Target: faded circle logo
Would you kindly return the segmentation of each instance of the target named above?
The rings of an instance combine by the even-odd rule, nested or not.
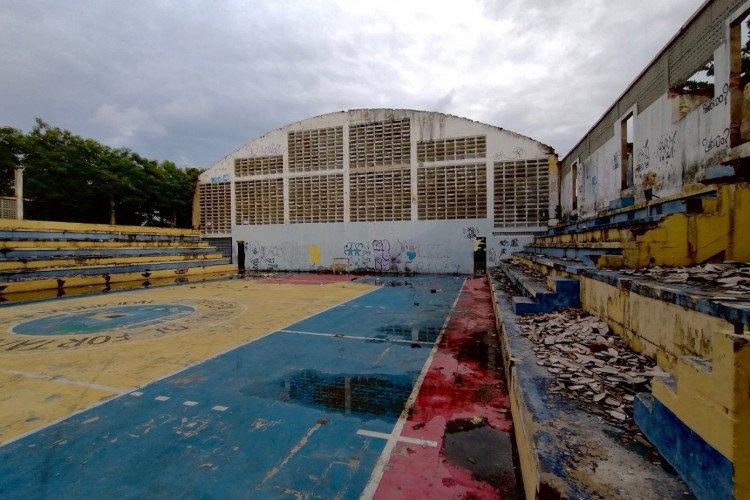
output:
[[[95,334],[101,332],[121,329],[140,328],[178,319],[192,314],[196,309],[192,306],[177,304],[148,304],[146,305],[128,305],[113,307],[98,308],[71,314],[58,314],[21,323],[13,327],[11,331],[16,334],[41,336]]]

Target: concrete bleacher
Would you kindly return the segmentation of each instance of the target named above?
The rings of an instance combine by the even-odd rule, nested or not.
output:
[[[0,219],[0,294],[6,296],[14,293],[87,286],[164,279],[184,280],[187,276],[225,275],[234,273],[235,268],[230,259],[224,257],[192,230],[126,226],[121,226]]]
[[[528,271],[524,272],[523,267],[510,262],[506,263],[501,262],[498,266],[512,283],[517,286],[522,295],[512,297],[512,305],[514,313],[518,314],[525,313],[536,313],[549,312],[563,308],[577,306],[579,302],[580,285],[577,279],[558,276],[548,276],[543,280]]]
[[[518,409],[517,436],[522,460],[527,491],[551,488],[562,494],[577,494],[580,485],[555,464],[553,459],[571,451],[565,445],[539,433],[539,424],[554,424],[549,412],[559,404],[548,400],[538,368],[513,326],[513,315],[541,312],[528,297],[535,296],[549,297],[555,279],[577,280],[581,308],[602,320],[634,351],[654,360],[668,376],[653,379],[651,392],[638,394],[632,408],[637,426],[699,498],[750,498],[750,479],[742,472],[750,469],[750,399],[746,390],[750,385],[750,290],[721,287],[716,283],[658,279],[637,270],[656,268],[683,276],[686,269],[700,272],[708,263],[729,266],[750,262],[750,214],[746,209],[750,196],[750,185],[741,184],[713,186],[667,200],[653,200],[645,206],[622,208],[599,217],[554,227],[512,257],[514,263],[499,266],[525,299],[496,296],[499,328],[504,334],[509,364],[508,381]],[[601,440],[595,427],[580,435],[580,442]],[[547,286],[532,275],[539,272],[548,278]]]
[[[551,228],[523,250],[528,253],[559,259],[575,261],[585,266],[632,268],[653,265],[690,265],[712,258],[718,258],[732,232],[726,226],[729,222],[725,215],[729,212],[727,186],[720,188],[714,187],[703,188],[694,192],[651,201],[645,205],[626,207],[604,213],[597,217],[565,223]]]

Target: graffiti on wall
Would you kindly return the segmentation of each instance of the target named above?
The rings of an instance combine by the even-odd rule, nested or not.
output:
[[[635,172],[639,173],[643,171],[648,169],[650,164],[650,157],[649,144],[647,139],[643,146],[637,149],[636,152]]]
[[[281,144],[276,143],[272,143],[267,145],[254,144],[250,145],[248,156],[250,157],[263,156],[269,156],[278,155],[282,154],[282,148]]]
[[[727,127],[722,133],[717,135],[713,137],[704,138],[702,141],[704,152],[708,153],[715,149],[721,148],[725,148],[729,146],[729,141],[730,131]]]
[[[661,163],[671,159],[675,156],[675,149],[677,131],[673,131],[662,136],[657,143],[656,157]]]
[[[501,151],[495,154],[492,161],[515,160],[520,159],[526,156],[526,152],[524,148],[518,147],[508,152]]]
[[[480,232],[478,228],[476,227],[464,227],[463,230],[464,237],[468,239],[473,239],[479,237],[480,237]]]
[[[620,168],[621,162],[621,154],[620,152],[616,152],[613,156],[611,160],[611,166],[612,170],[617,170]]]
[[[727,105],[728,101],[728,94],[729,88],[728,83],[724,83],[721,94],[702,104],[703,113],[705,114],[710,112],[714,109],[718,107],[722,104]]]
[[[229,174],[224,174],[222,175],[214,176],[210,177],[210,183],[218,183],[229,182]]]
[[[265,246],[255,241],[245,242],[246,267],[254,271],[265,270],[278,270],[279,266],[278,261],[284,257],[284,249],[280,246],[273,245],[269,246]]]
[[[399,264],[410,264],[414,261],[418,254],[419,242],[416,240],[397,240],[399,245],[399,253],[393,260],[394,263]]]
[[[374,254],[374,269],[377,271],[388,271],[390,268],[391,259],[390,250],[390,242],[387,240],[373,240],[372,247]]]
[[[371,268],[370,262],[372,257],[371,247],[362,242],[346,242],[344,249],[344,253],[349,260],[350,268],[355,270]]]
[[[354,271],[395,272],[457,273],[461,266],[452,262],[453,256],[447,243],[434,243],[422,244],[416,239],[376,239],[369,243],[358,241],[346,242],[336,254],[345,256],[349,262],[349,269]],[[321,249],[318,244],[304,245],[292,242],[286,242],[271,244],[263,244],[257,241],[245,242],[245,255],[246,269],[250,272],[307,269],[329,264],[321,256]],[[518,244],[508,240],[507,245]]]
[[[496,264],[500,261],[509,258],[510,254],[520,250],[522,246],[520,240],[516,237],[505,237],[500,239],[496,247],[490,248],[488,251],[488,259],[491,264]]]

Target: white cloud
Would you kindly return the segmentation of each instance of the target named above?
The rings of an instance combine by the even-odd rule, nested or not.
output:
[[[563,154],[576,142],[703,1],[677,0],[614,2],[603,0],[447,0],[277,1],[137,0],[126,2],[99,2],[39,0],[0,2],[0,86],[0,106],[7,125],[28,129],[35,116],[79,134],[131,148],[145,156],[207,166],[250,139],[286,124],[330,111],[371,107],[398,107],[446,112],[497,125],[548,143]]]
[[[117,105],[103,104],[95,112],[93,118],[94,123],[104,127],[109,134],[109,143],[115,146],[124,146],[134,149],[134,139],[140,135],[163,136],[167,133],[166,129],[152,118],[149,113],[136,106],[131,106],[125,109],[120,109]]]

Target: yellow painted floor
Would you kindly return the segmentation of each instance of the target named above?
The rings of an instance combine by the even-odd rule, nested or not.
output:
[[[11,440],[111,398],[157,380],[370,291],[376,287],[347,281],[325,284],[272,284],[246,280],[227,280],[77,297],[0,308],[0,444]],[[15,325],[41,318],[62,319],[77,313],[85,313],[101,308],[160,304],[190,306],[195,310],[184,316],[130,328],[123,327],[89,334],[20,335],[12,332]]]

